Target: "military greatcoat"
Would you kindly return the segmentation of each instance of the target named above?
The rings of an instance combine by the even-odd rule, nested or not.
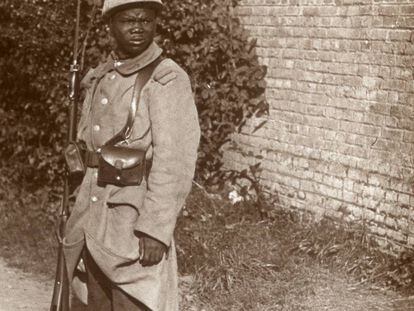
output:
[[[190,190],[194,173],[200,134],[197,113],[188,76],[172,59],[165,59],[158,65],[152,77],[143,89],[129,144],[134,147],[147,150],[146,158],[153,163],[147,177],[139,186],[118,187],[110,185],[100,188],[97,184],[97,169],[88,168],[78,193],[75,205],[68,220],[64,244],[64,248],[69,276],[72,279],[85,245],[98,265],[113,283],[154,311],[177,311],[177,269],[173,233],[178,215]],[[154,42],[145,52],[135,58],[119,62],[111,55],[105,63],[90,71],[83,80],[83,85],[86,89],[86,95],[78,128],[78,139],[85,142],[90,151],[96,151],[123,128],[126,122],[135,82],[139,70],[159,57],[162,51]],[[142,232],[162,242],[169,247],[168,253],[158,265],[143,268],[139,262],[139,245],[136,232]],[[157,73],[167,68],[172,72],[167,80],[157,81],[153,78]]]

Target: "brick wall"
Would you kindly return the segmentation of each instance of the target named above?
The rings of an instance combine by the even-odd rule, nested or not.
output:
[[[414,55],[414,0],[241,0],[237,13],[251,36],[258,39],[257,51],[263,64],[268,65],[267,86],[267,98],[270,105],[270,114],[265,119],[252,119],[240,135],[234,136],[232,147],[226,153],[227,166],[243,170],[247,165],[261,162],[263,170],[261,177],[263,185],[279,195],[282,205],[338,220],[361,221],[384,242],[391,241],[391,245],[414,245],[414,86],[413,77]],[[254,127],[266,120],[266,125],[254,133]],[[260,155],[264,159],[258,160],[254,155]]]

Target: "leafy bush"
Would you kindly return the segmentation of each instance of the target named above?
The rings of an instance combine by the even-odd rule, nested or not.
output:
[[[0,161],[3,173],[23,184],[24,188],[33,190],[46,185],[55,188],[62,169],[61,153],[66,131],[67,73],[71,53],[76,1],[52,0],[48,1],[32,0],[5,0],[0,3],[0,72],[0,87],[2,91],[0,95]],[[222,145],[229,139],[229,135],[239,129],[249,117],[258,112],[263,113],[267,108],[263,95],[265,68],[259,65],[254,49],[254,42],[249,42],[239,22],[232,12],[236,2],[212,0],[166,1],[167,9],[163,12],[157,40],[164,49],[167,56],[171,57],[184,67],[191,76],[201,121],[202,137],[197,171],[199,179],[211,184],[218,182],[222,165]],[[89,0],[82,3],[82,38],[83,46],[82,57],[85,61],[85,68],[96,65],[108,52],[110,48],[107,31],[100,18],[100,11],[95,9],[101,0]]]
[[[68,40],[72,27],[72,21],[67,13],[73,11],[73,3],[61,1],[11,1],[7,0],[0,3],[0,26],[2,30],[0,37],[0,86],[1,90],[0,97],[0,159],[2,168],[7,167],[11,178],[28,186],[33,185],[52,183],[56,176],[64,136],[65,113],[64,104],[66,93],[65,70],[69,61],[70,51],[70,44]]]
[[[202,136],[198,167],[198,175],[210,184],[218,182],[221,177],[222,161],[222,145],[228,141],[229,135],[239,130],[246,120],[256,113],[263,113],[268,109],[263,95],[265,86],[264,82],[265,68],[259,65],[257,59],[254,48],[255,42],[248,42],[245,32],[239,22],[233,15],[232,11],[236,1],[203,0],[197,1],[185,0],[187,1],[165,1],[167,8],[160,30],[162,39],[161,44],[169,55],[186,69],[192,78],[201,122]]]

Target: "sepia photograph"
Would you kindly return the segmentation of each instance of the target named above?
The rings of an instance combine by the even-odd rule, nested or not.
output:
[[[414,0],[0,0],[0,311],[414,311]]]

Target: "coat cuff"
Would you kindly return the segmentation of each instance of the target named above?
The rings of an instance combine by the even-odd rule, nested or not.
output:
[[[136,232],[140,232],[153,238],[161,242],[169,248],[171,244],[173,237],[176,222],[170,221],[169,225],[161,224],[155,224],[151,218],[140,215],[135,230]]]

